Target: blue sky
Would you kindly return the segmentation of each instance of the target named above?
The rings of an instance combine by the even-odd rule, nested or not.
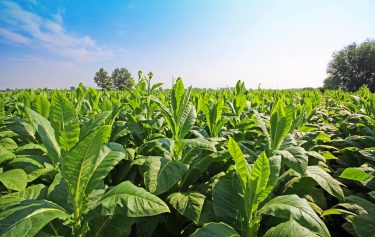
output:
[[[234,86],[237,80],[244,80],[247,87],[257,88],[260,83],[262,88],[285,88],[316,87],[321,86],[326,74],[326,67],[333,52],[352,42],[360,43],[368,38],[375,39],[375,0],[324,0],[310,1],[286,0],[282,1],[218,0],[183,0],[137,1],[93,0],[89,1],[59,0],[0,0],[0,89],[11,88],[68,88],[81,82],[94,87],[93,76],[101,66],[110,72],[117,67],[126,67],[136,76],[138,70],[155,72],[154,83],[162,82],[169,88],[173,77],[181,76],[186,84],[195,87],[213,88]]]

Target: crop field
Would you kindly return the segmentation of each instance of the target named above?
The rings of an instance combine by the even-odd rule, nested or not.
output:
[[[230,90],[196,90],[185,87],[182,80],[178,79],[170,90],[160,90],[161,84],[151,85],[149,81],[140,81],[132,90],[118,91],[97,90],[80,85],[74,90],[24,90],[0,92],[0,236],[108,236],[112,237],[123,236],[156,237],[163,236],[222,237],[232,236],[254,237],[347,236],[375,236],[375,94],[364,86],[356,92],[307,90],[247,90],[241,80]]]

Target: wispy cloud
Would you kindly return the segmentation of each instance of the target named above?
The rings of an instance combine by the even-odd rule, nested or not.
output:
[[[32,42],[31,41],[29,38],[25,37],[22,35],[11,31],[4,28],[0,28],[0,36],[6,40],[9,41],[14,42],[20,44],[28,45]]]
[[[24,63],[31,63],[35,65],[52,68],[58,68],[64,70],[68,70],[75,69],[79,68],[76,64],[70,61],[61,61],[49,59],[37,56],[31,55],[23,55],[15,57],[7,58],[7,60],[12,61],[16,61]]]
[[[0,13],[0,21],[3,27],[4,28],[0,28],[0,37],[11,42],[16,44],[31,45],[42,48],[53,54],[78,61],[91,61],[101,59],[107,59],[113,57],[113,54],[111,50],[105,46],[98,45],[90,36],[76,34],[65,29],[63,23],[63,11],[60,11],[55,14],[52,14],[50,18],[42,17],[34,12],[26,10],[16,3],[8,1],[3,1],[0,5],[1,8]]]

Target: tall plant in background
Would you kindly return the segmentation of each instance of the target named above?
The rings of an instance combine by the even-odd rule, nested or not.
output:
[[[196,118],[196,112],[195,107],[190,100],[191,94],[191,86],[185,91],[184,86],[182,79],[178,78],[172,89],[170,93],[168,102],[169,106],[165,106],[159,99],[154,96],[149,97],[156,103],[160,109],[169,127],[172,134],[172,138],[176,141],[180,141],[186,136],[193,126],[195,122]]]

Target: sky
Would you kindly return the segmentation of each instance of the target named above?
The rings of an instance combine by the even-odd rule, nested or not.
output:
[[[326,67],[334,52],[353,42],[361,43],[367,39],[375,39],[375,0],[319,0],[311,1],[289,0],[267,0],[263,1],[243,0],[132,0],[94,0],[86,1],[64,0],[0,0],[0,89],[12,88],[68,88],[82,83],[88,86],[96,86],[92,78],[101,66],[111,73],[116,67],[126,67],[136,77],[139,69],[146,73],[152,71],[154,75],[153,83],[163,82],[165,88],[170,88],[173,78],[182,77],[186,86],[209,88],[233,87],[238,80],[244,81],[247,88],[271,88],[275,89],[313,87],[321,87],[326,74]]]

